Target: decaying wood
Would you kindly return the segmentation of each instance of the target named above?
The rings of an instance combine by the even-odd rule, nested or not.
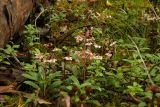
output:
[[[24,24],[26,21],[33,7],[33,1],[35,0],[0,0],[0,48],[4,47],[4,46],[9,39],[24,26]]]

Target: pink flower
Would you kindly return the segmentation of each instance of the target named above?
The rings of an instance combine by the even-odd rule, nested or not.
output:
[[[83,41],[83,39],[82,35],[79,35],[75,37],[77,43],[79,43]]]
[[[112,54],[108,52],[109,53],[104,54],[110,58],[111,56],[112,58]]]
[[[41,53],[37,53],[39,54],[36,54],[35,58],[39,61],[43,59],[44,57]]]
[[[93,37],[89,37],[91,38],[88,38],[87,37],[86,42],[91,42],[95,41],[95,38]]]
[[[81,55],[81,51],[75,51],[74,54],[80,56]]]
[[[56,48],[55,48],[51,51],[56,52],[61,50],[62,49]]]
[[[102,60],[104,58],[101,56],[94,56],[93,59]]]
[[[94,43],[91,42],[89,42],[84,45],[89,46],[90,46]]]
[[[97,48],[101,48],[101,46],[96,44],[94,44],[94,47]]]
[[[72,61],[72,57],[64,57],[65,60]]]
[[[50,60],[45,59],[44,62],[47,63],[54,63],[58,60],[56,59],[48,59]]]

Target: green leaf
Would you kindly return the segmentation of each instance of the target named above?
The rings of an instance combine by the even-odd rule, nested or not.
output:
[[[38,81],[38,78],[37,73],[31,72],[26,73],[21,75],[27,79],[34,80],[34,81]]]
[[[111,72],[105,72],[105,74],[111,76],[113,76],[116,75]]]
[[[147,106],[145,102],[142,102],[138,104],[138,107],[146,107]]]
[[[101,106],[100,102],[97,100],[88,100],[87,103],[94,104],[94,105]]]
[[[35,93],[31,94],[31,95],[25,102],[21,107],[23,107],[27,104],[31,102],[35,99]]]
[[[153,94],[151,93],[153,92],[144,92],[145,97],[151,99],[152,99]]]
[[[153,79],[157,82],[159,82],[160,80],[160,74],[159,74]]]
[[[32,87],[37,89],[40,88],[37,84],[31,81],[25,81],[24,83],[28,85],[32,86]]]
[[[3,61],[4,64],[10,65],[10,62],[6,61]]]
[[[29,97],[26,101],[26,104],[32,102],[35,98],[36,97],[34,92],[32,95],[31,93],[30,99]]]
[[[20,47],[20,45],[13,45],[13,48],[16,49]]]
[[[49,74],[48,78],[52,80],[53,80],[57,77],[61,76],[60,72],[58,70],[57,72]]]
[[[3,57],[0,56],[0,62],[4,61],[3,60]]]
[[[60,81],[56,81],[50,85],[54,88],[60,86],[63,82],[59,80]]]
[[[91,86],[91,83],[87,82],[86,82],[82,84],[81,85],[80,87],[82,88],[87,86]]]
[[[66,89],[71,90],[72,90],[72,86],[66,86]]]
[[[35,71],[35,67],[36,69],[35,65],[27,64],[29,63],[24,63],[24,65],[23,65],[25,70],[30,71]]]
[[[43,66],[39,66],[38,69],[39,73],[38,73],[41,79],[44,80],[45,78],[45,72]]]
[[[105,71],[105,68],[101,66],[100,65],[100,69]]]
[[[96,86],[92,85],[92,87],[91,85],[92,89],[100,91],[101,91],[103,90],[99,87],[101,86]]]
[[[76,84],[77,86],[81,84],[79,82],[78,79],[74,76],[70,76],[70,78],[74,83],[75,84]]]
[[[125,59],[122,60],[129,63],[133,63],[133,60]]]

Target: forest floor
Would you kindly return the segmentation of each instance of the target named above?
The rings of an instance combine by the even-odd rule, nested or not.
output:
[[[81,1],[74,0],[72,1],[65,1],[57,2],[53,5],[50,1],[47,5],[43,3],[37,3],[33,14],[30,15],[30,19],[26,22],[24,30],[14,36],[13,40],[8,43],[4,49],[0,49],[0,107],[160,107],[160,35],[160,1],[138,0],[129,1],[121,0],[118,1],[114,0],[79,0]]]

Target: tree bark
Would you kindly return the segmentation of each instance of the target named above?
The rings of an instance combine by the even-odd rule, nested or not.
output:
[[[9,39],[24,26],[25,23],[28,18],[28,15],[29,17],[31,10],[32,12],[33,5],[33,1],[35,0],[0,0],[0,48],[3,48]]]

